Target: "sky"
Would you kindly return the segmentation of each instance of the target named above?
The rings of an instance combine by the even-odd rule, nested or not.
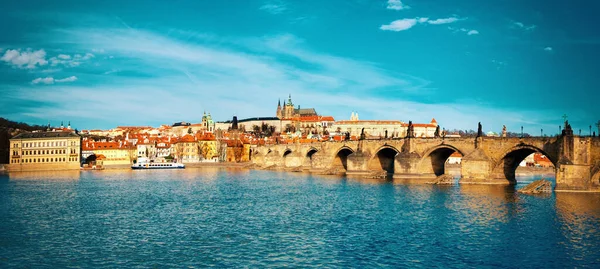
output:
[[[291,93],[293,103],[304,108],[314,107],[320,115],[332,115],[337,120],[346,120],[356,111],[361,119],[397,120],[427,123],[434,117],[445,129],[476,129],[480,121],[484,131],[500,132],[505,124],[509,131],[520,132],[520,128],[533,135],[558,133],[565,114],[576,132],[579,128],[586,135],[600,118],[599,94],[600,46],[600,1],[456,0],[343,0],[313,1],[269,0],[195,1],[189,0],[151,1],[7,0],[0,11],[0,116],[18,121],[57,126],[63,121],[79,129],[108,129],[124,125],[157,126],[182,121],[198,123],[206,110],[218,121],[229,120],[236,114],[239,118],[275,116],[278,99],[285,101]]]

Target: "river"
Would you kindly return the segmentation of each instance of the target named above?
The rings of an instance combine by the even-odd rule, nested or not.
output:
[[[597,267],[600,263],[600,194],[578,193],[555,193],[543,195],[516,194],[514,186],[468,185],[447,186],[410,184],[380,180],[366,180],[296,173],[209,168],[179,170],[141,171],[119,170],[0,174],[0,268],[92,268],[139,267],[143,268],[266,267],[315,267],[358,268],[393,267],[429,268],[433,267],[456,268],[474,267],[481,268],[550,268]],[[520,177],[519,182],[532,182],[534,177]]]

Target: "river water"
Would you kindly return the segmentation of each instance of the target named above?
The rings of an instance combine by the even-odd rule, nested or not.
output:
[[[377,180],[363,180],[285,172],[206,169],[143,171],[120,170],[0,174],[0,268],[133,268],[275,267],[327,267],[350,268],[397,267],[426,268],[434,267],[455,268],[475,267],[480,268],[545,268],[600,267],[600,194],[558,193],[534,196],[515,193],[515,187],[468,185],[443,186],[408,184]],[[534,178],[519,178],[520,182],[530,182]]]

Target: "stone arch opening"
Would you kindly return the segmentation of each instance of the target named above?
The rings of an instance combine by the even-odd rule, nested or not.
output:
[[[512,184],[517,184],[517,169],[521,167],[532,167],[527,169],[533,170],[534,173],[537,168],[541,167],[540,163],[544,158],[550,164],[552,168],[556,167],[556,163],[548,158],[546,153],[542,150],[532,146],[521,146],[511,150],[503,156],[497,168],[502,170],[502,173],[508,181]]]
[[[377,151],[377,152],[370,161],[368,165],[368,170],[382,171],[386,171],[388,175],[393,174],[395,170],[394,164],[396,155],[400,152],[394,148],[390,147],[383,147]]]
[[[592,174],[592,182],[591,180],[592,186],[597,188],[600,187],[600,171],[598,171]]]
[[[85,159],[84,163],[87,164],[91,164],[95,163],[95,162],[97,158],[98,157],[94,154],[93,154],[89,156]]]
[[[464,155],[464,154],[457,149],[451,146],[444,146],[438,147],[432,150],[424,157],[429,158],[431,167],[435,176],[439,176],[443,175],[447,173],[446,165],[449,164],[449,160],[452,155],[457,160],[453,161],[452,160],[452,164],[460,164],[460,161]]]
[[[306,154],[304,164],[306,166],[308,166],[312,167],[312,164],[313,156],[318,150],[314,148],[310,148]]]
[[[283,154],[282,156],[285,158],[286,157],[293,152],[289,149],[286,149]]]
[[[345,147],[338,150],[338,151],[334,159],[333,165],[331,166],[336,167],[340,167],[347,171],[348,168],[347,163],[347,159],[349,155],[353,153],[353,151],[349,148]]]

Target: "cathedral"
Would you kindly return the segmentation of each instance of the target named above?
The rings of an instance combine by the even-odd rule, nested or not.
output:
[[[287,103],[285,101],[283,107],[281,106],[281,102],[279,99],[276,112],[276,117],[282,120],[285,119],[290,119],[309,116],[317,116],[317,111],[313,108],[309,108],[301,109],[299,105],[296,109],[292,102],[291,97],[290,93]]]

